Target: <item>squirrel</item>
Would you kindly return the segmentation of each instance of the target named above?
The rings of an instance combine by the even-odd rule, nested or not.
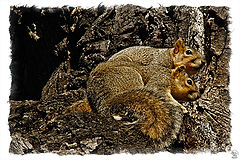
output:
[[[95,106],[96,111],[101,114],[112,116],[115,120],[121,120],[125,125],[138,124],[140,129],[143,134],[148,136],[152,139],[160,141],[159,145],[163,147],[169,146],[176,138],[182,123],[183,113],[186,113],[186,109],[176,100],[185,101],[193,101],[199,98],[200,96],[198,89],[192,79],[188,75],[185,70],[187,68],[183,65],[179,66],[174,69],[163,68],[157,72],[154,76],[149,79],[148,83],[144,85],[140,74],[135,70],[129,67],[121,66],[110,66],[106,65],[106,70],[99,70],[99,72],[92,72],[95,74],[90,76],[88,83],[88,89],[92,90],[91,95],[95,95],[95,103],[91,104],[91,106]]]
[[[125,62],[129,62],[138,64],[146,66],[151,65],[157,65],[173,69],[177,67],[177,66],[184,65],[186,66],[186,72],[190,75],[197,73],[200,68],[205,64],[205,60],[204,59],[195,49],[185,46],[182,40],[178,39],[175,43],[173,48],[155,48],[147,46],[135,46],[124,49],[117,53],[112,56],[108,61],[112,61]]]

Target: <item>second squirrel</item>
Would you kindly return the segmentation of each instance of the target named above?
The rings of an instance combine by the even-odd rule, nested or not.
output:
[[[126,125],[133,124],[138,124],[142,133],[150,137],[159,141],[161,147],[168,147],[176,137],[179,132],[182,122],[183,113],[188,111],[176,100],[189,101],[196,100],[200,95],[198,89],[193,81],[189,77],[185,70],[185,66],[181,65],[174,69],[163,68],[152,77],[151,77],[146,85],[144,85],[140,74],[134,69],[128,67],[124,67],[107,66],[105,71],[101,70],[98,72],[93,72],[88,81],[88,90],[91,95],[90,99],[91,105],[95,107],[95,109],[98,113],[110,116],[117,120],[122,120]]]

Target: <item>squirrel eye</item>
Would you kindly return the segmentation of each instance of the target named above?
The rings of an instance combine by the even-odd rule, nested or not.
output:
[[[192,85],[192,80],[187,80],[187,83],[190,85]]]
[[[187,50],[186,53],[188,55],[192,55],[192,51],[191,50]]]

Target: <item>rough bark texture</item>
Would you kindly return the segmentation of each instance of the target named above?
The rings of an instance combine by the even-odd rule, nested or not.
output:
[[[84,113],[62,113],[66,108],[86,98],[86,81],[91,70],[101,62],[108,60],[110,56],[124,48],[135,45],[146,45],[154,47],[171,47],[179,37],[188,45],[196,49],[206,57],[207,63],[199,73],[193,77],[200,89],[202,95],[200,99],[194,102],[184,104],[189,112],[184,117],[184,122],[177,140],[167,150],[173,152],[188,152],[209,151],[214,153],[231,149],[230,135],[231,131],[229,105],[230,101],[229,92],[229,63],[231,52],[229,45],[230,37],[228,28],[229,22],[228,7],[198,7],[178,6],[151,8],[147,8],[131,5],[125,5],[111,8],[102,7],[86,9],[69,7],[57,8],[28,8],[15,6],[11,8],[10,21],[10,29],[12,44],[12,61],[11,65],[12,81],[10,100],[10,108],[9,123],[12,140],[10,146],[10,152],[18,154],[49,152],[61,154],[109,154],[127,152],[134,153],[152,153],[161,151],[158,142],[150,139],[139,131],[137,125],[133,124],[127,126],[115,121],[110,117],[105,117],[92,112]]]

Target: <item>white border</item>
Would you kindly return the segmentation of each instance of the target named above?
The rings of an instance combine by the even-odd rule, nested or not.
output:
[[[240,127],[239,123],[240,117],[240,108],[239,93],[240,89],[239,85],[240,57],[239,49],[240,35],[240,19],[239,17],[240,13],[239,0],[162,0],[154,0],[150,1],[146,0],[123,0],[119,1],[109,0],[44,0],[40,1],[14,0],[9,1],[5,0],[1,0],[0,3],[0,73],[0,102],[1,106],[0,115],[0,159],[22,160],[43,159],[47,158],[55,160],[56,159],[72,159],[70,160],[79,159],[142,159],[192,159],[196,160],[201,159],[209,159],[214,160],[227,159],[231,159],[232,155],[229,153],[220,153],[216,154],[204,153],[200,153],[195,155],[189,154],[174,154],[163,152],[151,155],[132,155],[126,154],[106,156],[93,155],[79,156],[61,156],[54,154],[29,154],[22,156],[8,153],[10,138],[8,128],[8,124],[9,104],[7,103],[10,93],[11,77],[9,67],[11,61],[10,56],[10,46],[9,23],[9,18],[8,20],[11,5],[25,5],[30,6],[34,5],[38,7],[61,7],[65,5],[72,6],[80,6],[85,8],[96,7],[101,3],[106,6],[111,6],[125,4],[133,4],[145,7],[158,7],[160,3],[162,6],[178,5],[201,6],[207,5],[220,6],[228,6],[232,8],[230,12],[232,24],[230,26],[231,33],[232,53],[230,64],[230,94],[232,98],[230,108],[231,109],[232,127],[231,140],[233,145],[232,150],[237,150],[240,154]]]

